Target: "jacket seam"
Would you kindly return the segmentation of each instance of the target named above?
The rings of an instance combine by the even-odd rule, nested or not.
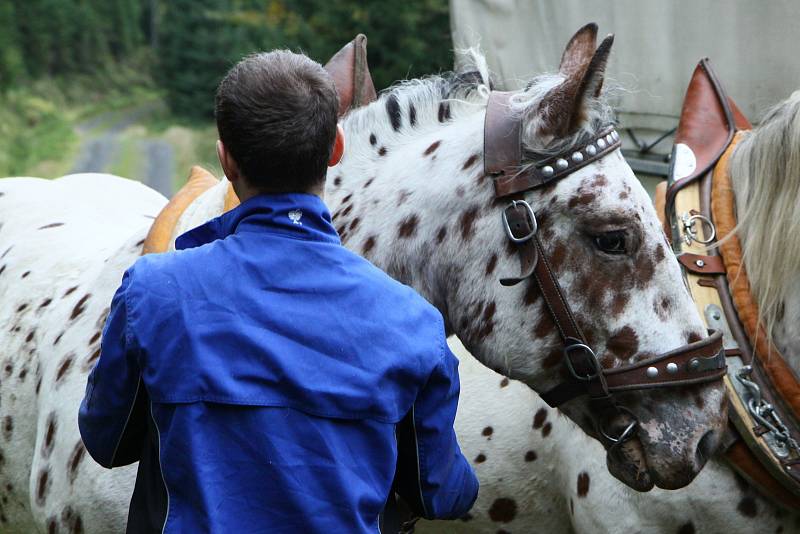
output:
[[[416,457],[417,463],[417,479],[420,498],[420,503],[423,509],[423,513],[425,517],[429,517],[429,515],[424,497],[422,477],[422,473],[423,455],[422,446],[418,439],[416,426],[415,407],[416,406],[412,405],[411,412],[411,420],[415,446],[417,453]]]
[[[167,498],[167,511],[165,515],[164,522],[161,530],[161,534],[165,533],[171,510],[171,503],[169,489],[164,475],[164,471],[162,466],[161,445],[160,429],[153,413],[153,402],[150,405],[150,415],[156,430],[156,435],[158,443],[158,461],[159,471]]]
[[[378,417],[373,414],[358,412],[349,412],[347,417],[340,412],[327,412],[299,407],[287,402],[267,401],[256,398],[239,398],[240,400],[221,397],[207,396],[198,397],[176,398],[165,397],[159,398],[154,398],[151,393],[151,402],[158,404],[193,404],[207,402],[222,404],[228,404],[238,406],[248,406],[270,408],[285,408],[304,413],[309,415],[326,418],[339,419],[351,421],[367,419],[384,424],[396,424],[402,418],[394,416],[390,417]]]
[[[133,400],[132,400],[127,417],[126,416],[125,422],[121,429],[120,433],[113,451],[109,462],[109,466],[113,466],[113,464],[125,433],[125,431],[130,421],[132,415],[135,408],[138,397],[141,384],[141,376],[140,374],[137,384]]]

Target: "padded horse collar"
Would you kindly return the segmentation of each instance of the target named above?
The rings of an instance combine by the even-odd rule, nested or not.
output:
[[[534,210],[524,199],[523,193],[564,178],[578,169],[602,158],[621,146],[620,136],[612,129],[604,130],[580,148],[526,168],[522,168],[521,119],[510,110],[511,92],[492,92],[489,97],[484,126],[484,152],[485,172],[494,178],[495,199],[507,199],[511,202],[504,208],[502,215],[507,236],[520,253],[521,276],[500,279],[502,285],[511,286],[533,276],[562,339],[565,365],[570,378],[540,396],[553,408],[583,395],[588,395],[598,430],[614,447],[631,438],[638,423],[633,413],[616,403],[614,393],[622,391],[682,386],[720,380],[727,373],[721,332],[711,332],[707,338],[663,354],[613,369],[603,369],[578,325],[540,242]],[[603,422],[620,413],[627,414],[634,420],[615,437],[604,431]]]

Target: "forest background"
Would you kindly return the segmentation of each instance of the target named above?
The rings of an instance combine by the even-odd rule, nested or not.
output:
[[[372,0],[5,0],[0,3],[0,176],[33,176],[52,178],[72,172],[103,171],[143,181],[168,194],[183,182],[191,164],[202,164],[219,174],[214,151],[213,96],[219,80],[232,65],[246,54],[280,47],[303,52],[323,63],[359,32],[368,35],[370,66],[377,89],[386,88],[394,81],[452,69],[452,51],[447,0],[407,0],[400,2]]]

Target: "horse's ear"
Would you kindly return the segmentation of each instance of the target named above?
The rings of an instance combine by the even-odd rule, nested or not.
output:
[[[586,119],[586,109],[589,102],[599,96],[602,88],[606,66],[614,37],[609,34],[591,55],[580,54],[585,48],[586,44],[591,41],[593,46],[594,39],[589,33],[593,30],[587,25],[572,38],[565,51],[560,72],[566,79],[554,88],[542,99],[539,110],[542,120],[540,129],[542,134],[557,137],[564,137],[577,130]],[[573,44],[585,29],[587,34],[579,39],[579,43]],[[564,59],[567,59],[567,67],[564,68]]]
[[[577,31],[567,44],[561,58],[559,69],[559,73],[569,78],[585,71],[589,64],[596,48],[596,40],[598,27],[596,23],[589,23]]]

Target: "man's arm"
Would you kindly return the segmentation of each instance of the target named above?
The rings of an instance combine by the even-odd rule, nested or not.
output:
[[[139,348],[129,326],[128,299],[132,275],[129,270],[123,277],[122,282],[113,299],[102,337],[100,358],[89,376],[84,399],[81,404],[79,414],[79,428],[85,446],[90,455],[101,465],[108,468],[126,465],[139,460],[146,429],[148,399],[141,380],[138,360]]]
[[[430,519],[453,519],[463,516],[472,506],[478,494],[478,481],[471,467],[462,454],[453,428],[459,396],[458,362],[445,343],[443,357],[432,373],[429,379],[406,418],[397,426],[398,460],[395,489],[417,515]]]

